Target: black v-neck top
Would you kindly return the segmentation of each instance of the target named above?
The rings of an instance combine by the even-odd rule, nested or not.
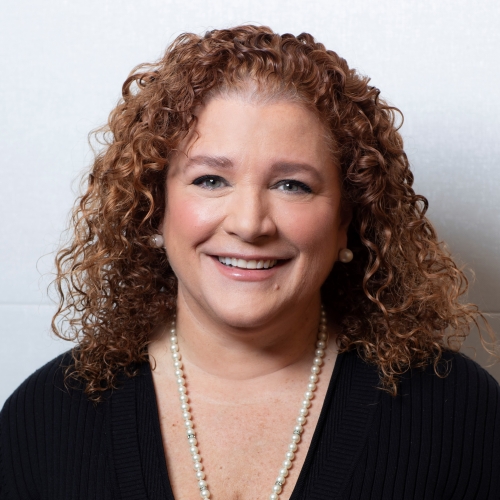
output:
[[[376,369],[362,361],[354,351],[338,356],[315,432],[291,500],[364,499],[396,500],[407,499],[500,500],[500,388],[498,383],[475,362],[460,354],[445,352],[451,373],[445,378],[436,377],[432,365],[423,370],[412,370],[403,376],[398,396],[394,398],[376,388],[379,379]],[[91,404],[79,388],[65,389],[62,367],[70,361],[70,355],[66,354],[50,362],[27,379],[6,402],[0,416],[0,500],[142,500],[174,500],[167,472],[151,370],[148,364],[141,365],[137,377],[122,379],[119,389],[107,395],[105,401],[97,405]]]

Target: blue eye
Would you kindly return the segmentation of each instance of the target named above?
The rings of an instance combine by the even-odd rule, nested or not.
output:
[[[308,186],[300,181],[294,180],[284,180],[279,182],[276,186],[276,188],[282,191],[290,193],[311,193],[312,189]]]
[[[199,186],[203,188],[213,190],[211,189],[216,189],[222,187],[226,185],[226,183],[224,179],[218,176],[208,175],[204,175],[194,180],[192,184]]]

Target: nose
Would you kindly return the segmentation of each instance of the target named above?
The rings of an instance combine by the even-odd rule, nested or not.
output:
[[[240,189],[236,189],[228,198],[226,208],[226,212],[222,227],[226,233],[237,236],[244,241],[251,242],[271,236],[275,234],[277,230],[275,223],[272,216],[270,203],[265,193],[253,186],[247,186]]]

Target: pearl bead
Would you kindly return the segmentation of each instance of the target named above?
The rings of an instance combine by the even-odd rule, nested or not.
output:
[[[314,383],[309,383],[307,386],[308,391],[311,391],[312,392],[316,390],[316,384]]]
[[[284,477],[284,478],[288,476],[289,472],[288,473],[288,468],[284,467],[280,469],[279,474],[280,476]]]
[[[314,396],[314,395],[313,391],[306,391],[304,395],[304,398],[309,400],[313,398]]]
[[[282,490],[282,487],[279,485],[275,484],[274,486],[273,484],[273,492],[277,493],[275,494],[280,494]]]
[[[190,420],[185,420],[184,423],[186,428],[189,429],[193,427],[193,422]]]
[[[178,340],[176,335],[172,335],[170,338],[171,345],[172,344],[177,344]]]
[[[323,357],[325,354],[325,350],[323,349],[316,349],[315,352],[315,356],[318,357]]]
[[[281,475],[276,478],[275,484],[279,484],[282,488],[285,482],[285,478]]]
[[[295,443],[299,443],[301,439],[300,435],[298,434],[293,434],[291,440]]]
[[[313,365],[311,369],[311,373],[317,374],[320,373],[321,369],[319,366]]]
[[[325,341],[321,340],[318,340],[316,344],[316,347],[319,349],[325,349],[326,345]]]
[[[191,415],[189,411],[187,411],[182,413],[182,416],[185,421],[191,420],[192,419]]]
[[[185,381],[184,378],[180,377],[176,379],[177,384],[180,385],[185,385]]]
[[[196,445],[192,445],[190,448],[190,453],[193,455],[198,454],[199,451],[197,446]]]
[[[327,337],[327,334],[323,332],[319,332],[321,333],[318,335],[319,340],[324,341],[326,341]]]
[[[185,394],[187,391],[186,387],[182,385],[178,386],[178,392],[182,394]]]
[[[195,433],[193,428],[187,428],[186,431],[186,433],[188,437],[188,439],[195,438]]]
[[[284,464],[282,464],[284,468],[289,469],[291,468],[292,464],[291,460],[287,459],[282,463]]]
[[[198,445],[197,444],[197,439],[195,437],[192,437],[188,438],[188,443],[192,446]]]
[[[294,452],[290,450],[286,452],[286,459],[290,461],[294,461],[293,460],[295,456]]]
[[[279,496],[275,493],[273,493],[269,496],[269,500],[278,500]]]
[[[196,471],[196,478],[199,480],[201,480],[205,478],[205,474],[204,471],[200,470],[198,471]]]
[[[190,405],[187,403],[181,403],[181,410],[184,412],[189,410],[190,409]]]
[[[198,487],[201,489],[206,489],[207,487],[207,483],[204,479],[198,481]]]
[[[300,415],[305,417],[307,416],[309,412],[307,408],[301,408],[299,412]]]
[[[301,433],[302,435],[303,430],[303,426],[301,425],[296,425],[294,428],[294,433],[296,433],[300,435]]]
[[[303,400],[301,404],[302,407],[305,408],[309,408],[311,405],[311,401],[309,400]]]
[[[290,443],[288,447],[290,451],[295,452],[297,449],[298,448],[296,443],[295,442],[291,442],[293,443]]]
[[[187,403],[189,402],[189,398],[186,393],[181,393],[179,396],[181,403]]]
[[[321,366],[323,363],[323,361],[321,357],[315,357],[313,361],[314,365],[319,366]]]
[[[210,498],[210,493],[208,489],[205,489],[200,492],[201,497],[204,498]]]
[[[177,369],[181,369],[183,366],[183,364],[181,360],[178,360],[174,361],[174,367]]]
[[[192,454],[192,456],[193,462],[198,463],[196,462],[201,462],[201,456],[198,454]]]
[[[177,352],[179,349],[178,345],[176,343],[172,343],[170,347],[171,351],[173,352]]]
[[[309,380],[311,383],[315,383],[317,382],[319,377],[318,376],[317,374],[312,374],[309,376]]]
[[[298,416],[296,420],[298,424],[303,425],[306,423],[306,418],[303,416]]]
[[[203,464],[202,466],[201,462],[195,462],[193,465],[193,466],[196,471],[200,471],[203,470]]]
[[[176,361],[181,359],[181,356],[179,352],[172,352],[172,358]]]

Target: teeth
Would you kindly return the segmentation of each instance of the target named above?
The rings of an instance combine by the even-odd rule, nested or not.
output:
[[[277,263],[277,260],[251,260],[247,261],[243,259],[239,259],[227,257],[220,257],[219,255],[218,260],[223,264],[244,269],[266,269],[274,267]]]

